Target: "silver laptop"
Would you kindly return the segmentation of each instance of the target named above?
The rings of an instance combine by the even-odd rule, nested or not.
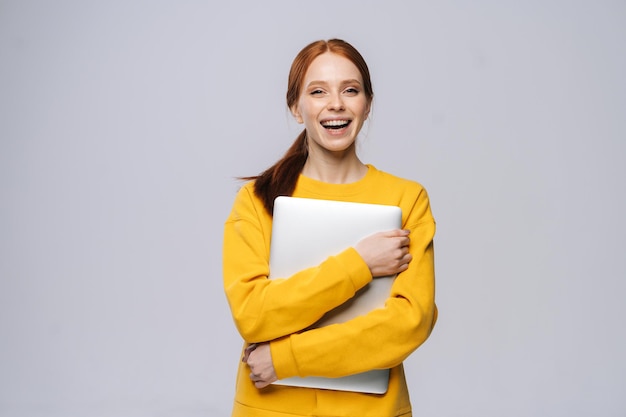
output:
[[[331,255],[335,255],[354,245],[363,238],[377,232],[401,228],[401,209],[395,206],[279,196],[275,199],[270,254],[270,279],[288,277],[300,270],[318,265]],[[387,391],[389,376],[389,369],[372,371],[340,378],[307,377],[303,378],[295,377],[276,381],[274,384],[381,394]],[[376,278],[343,305],[327,313],[314,327],[343,322],[383,306],[390,293],[395,276]]]

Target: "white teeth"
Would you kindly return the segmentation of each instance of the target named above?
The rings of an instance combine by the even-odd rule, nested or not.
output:
[[[349,121],[347,120],[331,120],[322,122],[322,123],[323,126],[334,127],[345,125],[349,123]]]

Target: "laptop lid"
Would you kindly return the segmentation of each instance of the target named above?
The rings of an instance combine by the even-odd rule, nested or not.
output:
[[[401,209],[395,206],[280,196],[275,199],[270,254],[270,279],[288,277],[300,270],[318,265],[328,257],[337,254],[373,233],[401,228]],[[325,389],[341,390],[381,394],[387,391],[389,376],[389,369],[372,371],[340,378],[307,377],[303,378],[295,377],[276,381],[274,384]],[[344,304],[327,313],[314,327],[319,327],[334,323],[340,323],[367,313],[373,309],[382,307],[389,295],[394,276],[376,278]]]

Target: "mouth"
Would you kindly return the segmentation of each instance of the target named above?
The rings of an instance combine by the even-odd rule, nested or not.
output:
[[[351,120],[345,119],[338,119],[336,120],[326,120],[321,122],[321,125],[326,129],[333,130],[337,130],[345,128],[351,123]]]

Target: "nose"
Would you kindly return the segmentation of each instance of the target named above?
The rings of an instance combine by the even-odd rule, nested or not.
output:
[[[338,111],[343,110],[345,109],[344,105],[343,100],[340,93],[337,93],[330,96],[327,108],[330,110]]]

